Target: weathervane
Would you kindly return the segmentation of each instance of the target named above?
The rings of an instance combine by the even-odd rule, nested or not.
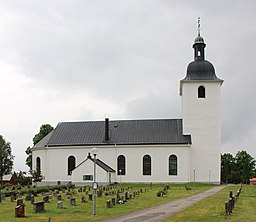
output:
[[[198,17],[198,36],[200,36],[200,17]]]

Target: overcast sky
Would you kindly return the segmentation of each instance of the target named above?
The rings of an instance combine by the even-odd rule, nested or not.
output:
[[[197,33],[197,18],[201,16],[201,32],[206,44],[206,59],[213,63],[218,77],[225,80],[222,86],[222,152],[229,152],[233,154],[243,149],[256,158],[256,105],[254,101],[256,76],[256,1],[252,0],[177,1],[171,0],[56,0],[1,0],[0,7],[0,133],[11,145],[15,159],[14,170],[28,170],[25,164],[26,155],[25,151],[28,146],[32,146],[32,139],[42,124],[49,123],[55,128],[58,122],[69,121],[104,120],[106,114],[112,119],[177,118],[181,118],[181,99],[179,95],[179,81],[185,77],[187,65],[194,59],[192,45]]]

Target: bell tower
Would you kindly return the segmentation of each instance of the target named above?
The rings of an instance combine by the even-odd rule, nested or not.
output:
[[[209,61],[205,60],[205,49],[206,45],[200,34],[200,23],[198,23],[198,34],[193,44],[194,54],[194,60],[187,67],[186,77],[180,81],[180,93],[182,100],[183,135],[191,135],[192,141],[190,152],[190,176],[189,174],[190,181],[203,182],[220,183],[220,168],[221,146],[221,117],[220,113],[221,105],[221,86],[223,81],[216,76],[214,66]]]

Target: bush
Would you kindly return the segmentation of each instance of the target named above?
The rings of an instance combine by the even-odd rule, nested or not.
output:
[[[157,197],[163,197],[161,196],[168,194],[166,192],[161,190],[162,191],[158,191],[157,193]]]

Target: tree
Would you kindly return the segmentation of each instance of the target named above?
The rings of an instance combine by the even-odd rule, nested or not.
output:
[[[31,185],[32,183],[32,177],[30,176],[25,175],[28,173],[20,171],[21,172],[17,173],[17,181],[19,185],[24,186]]]
[[[45,124],[41,126],[40,129],[39,133],[35,135],[33,139],[33,143],[34,145],[36,144],[50,132],[54,129],[50,124]]]
[[[250,156],[246,151],[242,150],[243,151],[238,151],[235,157],[235,159],[238,171],[240,172],[241,179],[243,183],[249,184],[251,182],[248,180],[254,176],[255,169],[255,165],[256,163],[253,157]]]
[[[14,157],[11,153],[11,148],[10,143],[5,141],[3,137],[0,134],[0,181],[2,181],[4,175],[10,174],[12,170],[13,166],[13,161]]]
[[[54,129],[50,124],[45,124],[41,126],[40,129],[39,133],[36,134],[33,138],[33,145],[35,145],[49,133]],[[25,152],[29,156],[26,159],[26,164],[30,169],[31,172],[32,170],[32,154],[31,147],[28,147]]]
[[[221,155],[221,181],[225,183],[229,183],[232,181],[228,181],[232,178],[230,178],[231,172],[235,172],[236,170],[235,160],[231,153],[225,153]],[[232,174],[233,176],[233,173]]]
[[[25,152],[28,156],[26,159],[26,164],[30,169],[31,172],[32,168],[32,153],[30,145],[26,150]]]
[[[43,178],[43,176],[41,174],[40,168],[39,170],[38,168],[34,171],[32,171],[32,180],[36,185],[37,187],[37,182],[41,182]]]

